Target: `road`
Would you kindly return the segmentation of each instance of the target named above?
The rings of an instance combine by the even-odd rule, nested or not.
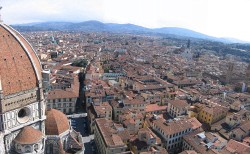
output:
[[[82,117],[78,118],[71,118],[71,124],[72,128],[78,132],[80,132],[83,137],[86,136],[88,136],[88,132],[87,123],[86,124],[87,120],[86,117]]]
[[[84,142],[85,152],[84,154],[96,154],[96,150],[97,152],[96,147],[94,141],[94,135],[89,135],[91,136],[87,136],[83,138]]]
[[[85,149],[85,150],[84,154],[95,154],[96,148],[94,141],[94,135],[89,135],[88,130],[87,123],[87,119],[86,117],[83,117],[79,118],[71,118],[71,124],[72,128],[78,132],[80,132],[83,137],[83,141]]]

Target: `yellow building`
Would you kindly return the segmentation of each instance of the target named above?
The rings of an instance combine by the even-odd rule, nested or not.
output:
[[[198,104],[194,106],[196,107],[191,108],[191,110],[189,112],[189,116],[191,117],[195,117],[201,122],[209,124],[210,126],[214,123],[226,117],[228,110],[229,109],[225,107],[220,105],[215,104],[209,105],[202,104]]]
[[[188,117],[193,117],[198,118],[198,112],[196,107],[194,106],[190,106],[189,110],[188,111]]]

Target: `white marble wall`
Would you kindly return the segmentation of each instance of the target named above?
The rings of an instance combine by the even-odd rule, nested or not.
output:
[[[2,132],[4,137],[4,143],[6,151],[9,151],[13,147],[12,142],[15,138],[21,129],[26,126],[31,125],[36,129],[41,130],[44,134],[45,132],[45,127],[44,123],[45,117],[45,106],[43,103],[45,102],[37,102],[30,104],[21,108],[10,111],[0,115],[1,119],[0,117],[1,128],[0,126],[1,131],[0,132]],[[24,123],[20,123],[17,118],[18,117],[18,113],[20,109],[24,108],[25,107],[30,109],[30,116],[28,121]],[[0,149],[1,147],[1,140],[0,142]]]

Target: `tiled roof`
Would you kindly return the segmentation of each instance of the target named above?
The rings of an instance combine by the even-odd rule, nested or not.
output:
[[[41,78],[41,74],[40,73],[42,69],[41,66],[39,59],[36,53],[33,49],[29,42],[19,33],[12,28],[13,27],[7,26],[8,27],[14,31],[14,32],[27,49],[34,63],[32,64],[38,69],[39,73],[38,76],[39,74],[39,78]]]
[[[189,105],[186,100],[169,100],[169,103],[178,108],[184,108],[189,106]]]
[[[199,135],[200,131],[196,131],[194,132],[193,132],[184,136],[183,135],[183,140],[189,144],[192,148],[193,149],[199,153],[204,154],[202,153],[211,154],[213,153],[210,149],[209,151],[203,142],[202,144],[202,140],[198,137],[197,136],[198,133]]]
[[[160,111],[166,111],[167,107],[168,106],[160,106],[157,104],[147,104],[146,107],[146,112]]]
[[[41,131],[37,130],[31,126],[27,126],[23,128],[19,133],[14,140],[14,141],[19,143],[22,144],[31,144],[39,142],[43,137],[43,135]]]
[[[229,109],[223,106],[217,105],[215,106],[211,106],[213,107],[207,106],[202,109],[202,110],[212,115],[217,115],[223,112],[227,112],[228,110]]]
[[[234,140],[231,139],[226,146],[225,149],[231,152],[231,153],[244,154],[250,153],[250,146],[248,146],[240,142],[238,142]]]
[[[164,131],[165,136],[166,134],[169,135],[181,132],[187,130],[185,129],[189,129],[193,127],[191,123],[185,120],[181,120],[172,122],[167,122],[167,123],[163,120],[165,119],[160,118],[152,122],[155,124],[155,125],[163,131]]]
[[[102,104],[97,106],[96,104],[94,107],[94,109],[97,115],[105,115],[107,111],[108,112],[111,112],[112,111],[112,107],[110,106],[108,102],[103,102]]]
[[[67,98],[76,98],[78,97],[78,93],[76,93],[72,91],[68,91],[60,89],[54,89],[56,90],[49,91],[48,95],[48,99],[52,99]]]
[[[70,129],[68,118],[67,119],[66,115],[59,111],[54,109],[51,109],[47,111],[47,115],[46,115],[47,117],[45,121],[45,131],[46,135],[58,135]]]
[[[194,117],[191,118],[187,120],[193,125],[192,129],[194,130],[199,128],[203,125]]]
[[[103,137],[106,146],[109,147],[126,147],[126,145],[122,140],[122,138],[116,133],[118,132],[113,126],[114,124],[112,120],[108,120],[104,118],[98,118],[97,120],[96,118],[96,123],[98,127],[101,134],[102,134],[102,139]]]
[[[0,24],[0,35],[1,33],[0,42],[0,76],[2,84],[3,93],[6,97],[6,95],[14,94],[22,91],[29,90],[37,87],[38,83],[37,81],[41,79],[41,68],[39,60],[36,55],[34,51],[29,44],[21,35],[11,28],[6,25]]]
[[[70,88],[67,88],[63,90],[64,89],[55,89],[48,92],[48,94],[47,98],[50,99],[68,98],[77,98],[79,95],[79,83],[78,78],[79,77],[75,76],[73,77],[73,81]],[[64,78],[66,78],[65,75]]]
[[[137,104],[146,104],[146,102],[144,100],[135,98],[135,99],[130,100],[128,99],[124,99],[124,104],[134,104],[132,105]]]

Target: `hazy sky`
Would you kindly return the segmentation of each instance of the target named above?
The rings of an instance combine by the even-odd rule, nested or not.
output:
[[[151,28],[162,27],[179,27],[186,28],[207,34],[212,36],[221,37],[231,37],[243,40],[250,41],[250,0],[0,0],[0,5],[3,5],[2,13],[2,17],[6,24],[11,24],[49,21],[72,21],[76,22],[90,20],[98,20],[107,23],[111,22],[114,23],[131,23]]]

